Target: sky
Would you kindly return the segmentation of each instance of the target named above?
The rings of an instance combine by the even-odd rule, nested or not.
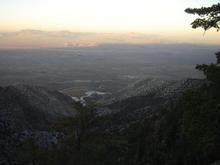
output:
[[[24,29],[32,29],[48,31],[54,31],[67,30],[77,32],[115,33],[128,33],[132,32],[136,33],[155,34],[170,37],[179,37],[179,39],[193,36],[202,40],[203,30],[195,30],[191,29],[190,23],[197,17],[187,14],[183,11],[188,7],[194,7],[209,6],[220,1],[220,0],[0,0],[0,32],[7,32],[18,31]],[[216,43],[219,42],[219,34],[212,30],[206,33],[206,42]]]

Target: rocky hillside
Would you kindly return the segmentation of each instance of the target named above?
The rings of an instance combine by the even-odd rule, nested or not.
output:
[[[117,165],[156,164],[161,165],[168,164],[172,165],[186,164],[200,164],[204,165],[209,164],[218,160],[219,147],[219,134],[217,133],[219,129],[219,98],[213,98],[213,91],[206,80],[191,80],[180,81],[164,81],[148,80],[140,81],[123,90],[125,94],[118,92],[117,100],[113,99],[105,104],[98,104],[97,108],[77,104],[69,97],[55,91],[50,91],[41,87],[21,86],[11,86],[0,89],[0,164],[20,164],[58,164],[82,164],[87,165],[96,164]],[[150,86],[152,82],[158,85]]]
[[[7,121],[14,125],[17,129],[16,130],[34,129],[43,130],[48,129],[49,125],[57,119],[63,117],[69,116],[73,116],[76,114],[76,110],[74,108],[74,102],[71,98],[60,93],[56,91],[51,91],[41,87],[33,86],[20,85],[18,86],[11,86],[0,88],[0,121]]]
[[[173,95],[178,95],[182,93],[186,90],[189,89],[193,89],[201,87],[201,85],[207,82],[203,79],[194,79],[172,80],[166,79],[168,80],[156,79],[144,79],[135,82],[116,92],[108,95],[104,95],[102,98],[98,99],[98,102],[102,104],[108,104],[116,102],[127,99],[127,98],[152,95],[159,97],[168,98],[166,99],[176,97]]]
[[[55,123],[59,120],[63,118],[76,116],[75,103],[71,98],[60,93],[56,91],[51,91],[41,87],[33,86],[19,85],[17,86],[0,87],[0,164],[14,164],[12,157],[13,158],[17,156],[13,155],[16,153],[16,147],[23,142],[31,140],[38,146],[45,148],[57,143],[59,138],[62,134],[53,130],[52,128]]]
[[[75,108],[76,104],[71,97],[65,95],[57,91],[51,91],[39,86],[18,85],[16,86],[11,86],[0,88],[0,121],[10,123],[11,127],[16,131],[33,130],[49,131],[51,125],[62,118],[75,116],[77,112]],[[154,113],[166,106],[167,106],[168,102],[175,99],[184,91],[188,89],[194,89],[200,87],[206,81],[195,79],[174,81],[150,79],[139,81],[109,96],[101,103],[106,103],[98,106],[96,112],[98,116],[103,116],[107,115],[112,116],[114,125],[119,127],[119,123],[126,125],[137,120],[140,120],[148,114]]]
[[[193,79],[174,81],[175,80],[170,81],[160,80],[146,80],[142,80],[135,83],[129,86],[113,95],[109,98],[105,100],[105,104],[97,108],[96,112],[99,117],[106,117],[111,119],[106,122],[102,122],[104,123],[100,126],[104,129],[108,130],[122,130],[127,128],[134,123],[141,122],[153,116],[159,114],[163,110],[168,108],[173,105],[175,105],[178,100],[184,92],[191,89],[195,90],[208,83],[204,80],[200,79]]]

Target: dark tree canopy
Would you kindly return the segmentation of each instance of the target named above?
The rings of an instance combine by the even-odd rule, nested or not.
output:
[[[215,4],[210,7],[192,8],[188,8],[184,11],[190,14],[196,14],[200,17],[196,19],[191,23],[192,27],[192,28],[196,28],[200,27],[204,29],[205,31],[211,29],[209,28],[213,28],[217,29],[217,32],[220,28],[220,3],[216,4]],[[220,52],[219,52],[217,53],[216,54],[217,62],[213,64],[214,63],[207,65],[208,64],[197,65],[196,68],[197,69],[203,72],[209,81],[219,90],[220,88]]]
[[[213,5],[210,7],[192,8],[188,8],[184,11],[190,14],[195,14],[199,15],[200,18],[195,19],[191,24],[192,26],[192,28],[196,28],[200,27],[204,29],[205,30],[207,30],[211,28],[214,28],[218,30],[220,29],[220,3]]]

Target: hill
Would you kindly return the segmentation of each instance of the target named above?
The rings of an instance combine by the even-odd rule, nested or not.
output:
[[[136,164],[162,165],[166,164],[173,165],[187,165],[196,164],[205,165],[213,163],[218,163],[219,143],[219,120],[220,116],[219,109],[219,98],[213,98],[212,91],[207,80],[190,80],[158,83],[152,90],[148,90],[149,80],[144,80],[136,83],[127,88],[130,93],[120,96],[118,100],[100,105],[99,103],[96,107],[90,106],[83,106],[75,102],[69,97],[55,91],[50,91],[41,87],[25,86],[11,86],[0,89],[0,106],[1,104],[0,119],[1,134],[0,139],[1,151],[0,162],[4,164],[55,164],[104,165],[138,165]]]

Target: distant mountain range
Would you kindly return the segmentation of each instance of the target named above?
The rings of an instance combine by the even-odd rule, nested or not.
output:
[[[90,47],[105,43],[121,43],[136,44],[163,43],[164,41],[161,36],[155,35],[150,35],[138,33],[84,33],[80,32],[62,31],[43,31],[37,30],[28,29],[15,32],[4,32],[0,33],[0,48],[39,48],[70,47]]]

